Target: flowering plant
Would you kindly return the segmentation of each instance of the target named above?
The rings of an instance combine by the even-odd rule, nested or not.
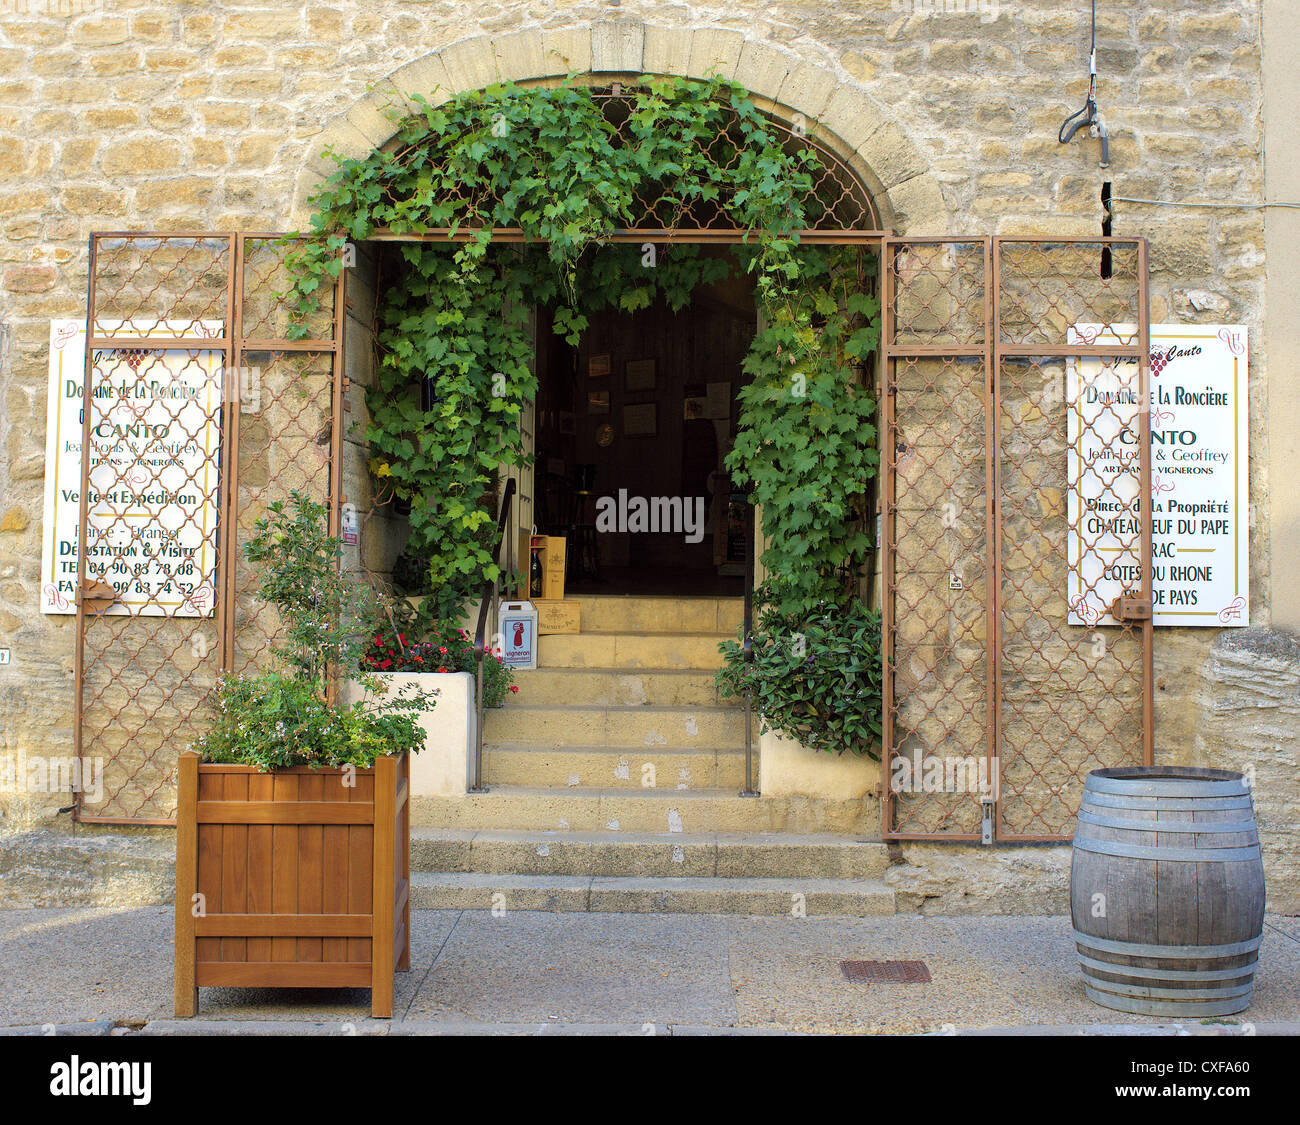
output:
[[[472,638],[465,630],[444,624],[431,627],[421,640],[411,641],[403,629],[394,629],[376,634],[361,655],[361,669],[373,673],[402,672],[476,672]],[[501,707],[507,691],[516,693],[518,689],[513,682],[513,671],[502,662],[499,649],[485,650],[483,664],[484,681],[483,690],[484,706]]]

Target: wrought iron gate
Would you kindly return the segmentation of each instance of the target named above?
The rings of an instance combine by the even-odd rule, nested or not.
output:
[[[176,752],[203,730],[207,694],[223,671],[241,672],[261,665],[279,625],[274,608],[255,598],[256,582],[239,549],[266,505],[296,489],[328,504],[336,530],[341,484],[344,275],[320,296],[319,309],[306,318],[304,339],[290,339],[292,280],[284,262],[291,245],[275,234],[92,234],[90,248],[77,575],[75,736],[77,754],[103,763],[103,800],[88,805],[84,791],[76,795],[78,821],[168,825],[174,820]]]
[[[1146,247],[1143,241],[952,238],[883,239],[885,389],[882,432],[885,614],[884,835],[888,838],[1055,840],[1068,835],[1087,770],[1152,760],[1150,511],[1135,498],[1150,495]],[[259,667],[279,626],[273,608],[259,601],[239,548],[267,504],[296,488],[328,503],[336,533],[344,497],[343,273],[307,326],[307,339],[291,339],[287,246],[277,234],[95,234],[91,240],[82,458],[77,585],[75,735],[78,754],[104,763],[104,799],[91,806],[77,793],[78,820],[166,825],[173,820],[176,752],[203,729],[207,696],[220,673]],[[1094,531],[1069,482],[1090,474],[1107,517],[1105,533]],[[1085,410],[1080,395],[1105,383],[1115,403]],[[1140,453],[1120,472],[1107,471],[1134,444]],[[1127,598],[1112,607],[1118,569]]]
[[[886,238],[883,250],[885,392],[882,413],[885,650],[882,807],[885,838],[1028,842],[1068,839],[1087,772],[1094,768],[1152,761],[1151,511],[1149,381],[1146,246],[1142,239]]]

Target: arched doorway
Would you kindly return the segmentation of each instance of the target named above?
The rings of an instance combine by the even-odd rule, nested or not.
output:
[[[570,563],[586,591],[741,594],[748,544],[737,542],[737,500],[724,467],[737,417],[736,395],[745,381],[742,361],[757,324],[750,281],[743,260],[755,237],[733,213],[728,189],[690,199],[689,205],[657,185],[637,195],[621,227],[603,236],[596,258],[624,250],[622,271],[669,273],[685,255],[706,260],[717,269],[688,302],[649,298],[594,314],[580,345],[560,346],[547,329],[549,309],[534,308],[535,364],[542,387],[519,421],[533,464],[502,469],[516,484],[509,543],[531,530],[571,539]],[[788,121],[765,111],[761,126],[777,134],[779,146],[803,169],[797,196],[806,223],[793,237],[818,252],[839,247],[857,255],[857,277],[874,288],[879,212],[872,194],[829,144],[811,135],[801,114]],[[364,493],[364,468],[359,450],[344,448],[345,475],[363,481],[363,490],[349,499],[365,523],[376,520],[383,534],[362,536],[362,568],[383,581],[412,568],[402,551],[401,515]],[[356,282],[366,295],[380,294],[402,274],[404,247],[450,245],[467,233],[450,226],[412,233],[378,229],[357,254]],[[589,76],[584,81],[619,147],[635,145],[636,85]],[[736,109],[720,115],[692,142],[696,150],[732,167],[744,160],[751,121]],[[354,315],[349,325],[359,363],[347,374],[351,383],[366,387],[377,316]],[[508,255],[523,237],[519,229],[498,226],[491,231],[494,252]],[[457,185],[432,200],[454,210],[461,202]],[[671,529],[661,528],[657,505],[672,513]],[[854,376],[874,392],[874,371]],[[521,174],[526,173],[529,154],[521,153]],[[408,144],[398,159],[414,158]]]

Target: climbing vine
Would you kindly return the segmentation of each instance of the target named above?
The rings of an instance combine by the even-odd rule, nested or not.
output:
[[[569,81],[555,88],[523,88],[507,83],[464,94],[437,108],[413,94],[414,113],[394,114],[394,141],[358,159],[334,156],[339,168],[315,195],[312,234],[289,255],[296,286],[296,331],[304,335],[322,284],[338,276],[341,249],[384,228],[396,235],[446,231],[450,242],[402,244],[399,279],[385,286],[379,324],[380,368],[368,395],[371,472],[410,505],[410,553],[430,560],[430,616],[451,617],[497,569],[492,550],[493,496],[499,467],[521,462],[518,415],[537,390],[528,309],[549,304],[555,331],[574,344],[601,307],[634,311],[660,300],[681,309],[695,289],[737,269],[751,274],[764,323],[744,364],[752,380],[740,396],[739,433],[727,467],[762,508],[770,597],[787,614],[811,613],[819,602],[841,601],[869,544],[862,505],[875,464],[872,396],[854,371],[878,342],[878,304],[865,293],[857,253],[800,248],[796,232],[807,225],[803,203],[820,168],[811,147],[787,148],[742,87],[728,81],[647,77],[625,95],[630,115],[618,130],[590,89]],[[647,198],[663,228],[682,226],[695,208],[721,206],[750,237],[728,261],[688,246],[660,247],[649,264],[640,246],[607,242],[610,233],[629,226]],[[493,227],[521,230],[523,243],[492,245]]]
[[[752,381],[739,392],[740,412],[736,441],[726,463],[734,479],[748,484],[755,503],[761,505],[766,543],[762,561],[769,573],[764,600],[783,616],[799,618],[842,603],[853,588],[858,569],[873,545],[866,512],[867,486],[878,467],[874,397],[854,372],[865,364],[879,342],[879,300],[868,291],[868,262],[874,268],[875,258],[842,249],[799,253],[801,286],[787,288],[763,305],[764,322],[743,364]]]

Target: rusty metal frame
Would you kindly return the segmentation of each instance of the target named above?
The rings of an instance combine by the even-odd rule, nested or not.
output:
[[[897,479],[898,462],[897,367],[899,359],[981,359],[985,373],[990,372],[991,311],[986,300],[982,320],[983,338],[962,346],[955,344],[898,344],[897,300],[899,295],[896,255],[908,246],[968,245],[982,247],[984,293],[988,294],[992,240],[981,236],[920,236],[884,239],[881,258],[882,314],[881,348],[884,365],[881,442],[882,574],[882,777],[881,788],[882,834],[883,839],[925,839],[978,842],[979,831],[897,833],[891,829],[898,802],[891,781],[898,704],[893,670],[897,654],[896,549],[899,542]],[[996,753],[995,722],[992,701],[997,697],[990,660],[986,684],[985,759],[990,762]],[[982,394],[986,477],[991,468],[990,458],[993,396],[991,379],[986,378]],[[992,513],[991,494],[986,486],[986,524]],[[995,572],[990,562],[986,567],[986,581],[992,586]]]
[[[245,336],[246,277],[251,242],[277,246],[283,237],[279,232],[236,233],[179,231],[138,232],[108,231],[91,233],[89,240],[87,295],[87,341],[83,373],[83,451],[90,451],[96,351],[125,349],[216,351],[222,360],[216,512],[217,524],[212,539],[215,554],[212,622],[216,632],[215,671],[223,673],[235,670],[239,625],[237,575],[240,540],[238,513],[240,478],[240,372],[250,352],[329,356],[329,416],[331,429],[328,478],[324,488],[332,533],[337,533],[340,505],[344,378],[343,374],[346,272],[341,270],[332,290],[331,339],[294,340]],[[100,331],[97,293],[105,243],[117,240],[129,245],[208,244],[223,247],[217,257],[225,257],[222,334],[213,337],[191,336],[164,337]],[[87,654],[86,635],[91,614],[87,606],[87,554],[78,550],[76,634],[74,660],[74,749],[79,758],[95,749],[87,746],[87,670],[95,658]],[[81,792],[74,793],[74,819],[83,823],[168,826],[174,823],[174,816],[105,815],[87,811]],[[79,544],[88,543],[90,456],[82,456],[79,514]],[[186,297],[201,280],[197,273],[186,287],[173,266],[156,288]],[[188,718],[206,705],[200,693],[193,692]],[[166,320],[172,310],[155,307],[144,315]],[[152,680],[159,669],[142,669],[146,678]],[[196,630],[209,618],[193,618]],[[128,316],[120,327],[127,329],[135,319]],[[269,299],[283,301],[285,294],[276,292]],[[134,699],[112,716],[116,721]],[[134,729],[144,729],[147,718]]]
[[[701,245],[720,244],[725,245],[744,244],[751,241],[751,233],[743,230],[728,231],[679,227],[661,228],[618,229],[604,236],[603,241],[611,243],[663,242]],[[792,232],[801,245],[855,245],[878,243],[891,236],[886,230],[862,229],[836,231],[813,229]],[[395,233],[387,228],[377,228],[366,241],[387,242],[417,242],[438,244],[468,241],[480,234],[479,228],[465,227],[452,233],[450,228],[432,228],[420,233]],[[492,242],[512,244],[526,243],[540,245],[541,240],[527,238],[519,228],[493,227],[491,236]]]
[[[885,368],[882,419],[883,636],[882,641],[882,838],[975,842],[1056,842],[1068,838],[1070,824],[1053,822],[1045,830],[1019,831],[1007,818],[1005,736],[1008,717],[1017,713],[1005,698],[1004,665],[1008,640],[1004,625],[1004,486],[1002,470],[1005,431],[1003,374],[1009,359],[1036,367],[1045,360],[1137,360],[1139,402],[1149,403],[1149,292],[1146,241],[1132,238],[951,237],[885,238],[882,249],[882,356]],[[899,545],[898,482],[900,433],[897,396],[899,364],[960,359],[982,363],[984,495],[985,628],[983,690],[986,721],[985,760],[995,783],[994,800],[985,799],[979,832],[969,825],[932,832],[899,823],[899,798],[892,785],[892,766],[898,752],[898,621],[896,551]],[[1138,337],[1129,345],[1070,344],[1060,341],[1014,342],[1005,325],[1003,248],[1034,247],[1047,254],[1054,248],[1091,246],[1127,250],[1136,256],[1132,309]],[[983,244],[982,340],[973,335],[974,315],[966,318],[966,337],[938,343],[901,343],[897,304],[908,283],[899,277],[898,256],[909,247],[973,246]],[[1138,623],[1139,660],[1132,672],[1140,697],[1140,731],[1122,756],[1149,764],[1154,757],[1153,626],[1149,615]],[[1140,597],[1149,607],[1152,598],[1151,511],[1150,498],[1151,462],[1149,409],[1137,410],[1139,454],[1138,509],[1140,516],[1138,552],[1142,574]],[[954,290],[948,292],[960,311],[963,307]],[[932,274],[941,291],[947,288],[942,278]],[[1053,422],[1064,434],[1064,416]],[[1082,292],[1088,282],[1080,276],[1076,284]],[[1117,627],[1132,633],[1130,622]]]
[[[122,232],[92,232],[88,239],[87,310],[83,386],[82,462],[79,495],[78,552],[74,660],[74,752],[79,759],[86,756],[84,733],[86,670],[85,642],[87,619],[86,581],[89,501],[90,456],[93,412],[91,408],[95,349],[158,349],[160,337],[97,335],[96,279],[100,245],[105,239],[147,237],[163,242],[169,239],[216,242],[224,239],[227,268],[225,329],[220,337],[165,337],[169,350],[197,349],[223,352],[223,371],[228,371],[233,353],[233,341],[230,329],[234,257],[232,236],[209,232],[151,232],[146,236]],[[174,817],[117,817],[86,813],[82,790],[74,791],[73,816],[78,823],[127,824],[149,826],[174,825]],[[219,587],[227,559],[219,530],[215,538],[214,595]],[[227,609],[218,596],[214,609],[219,633]],[[221,440],[225,439],[226,413],[223,409]],[[220,497],[217,504],[219,521],[223,518]],[[219,483],[219,496],[226,495]]]

